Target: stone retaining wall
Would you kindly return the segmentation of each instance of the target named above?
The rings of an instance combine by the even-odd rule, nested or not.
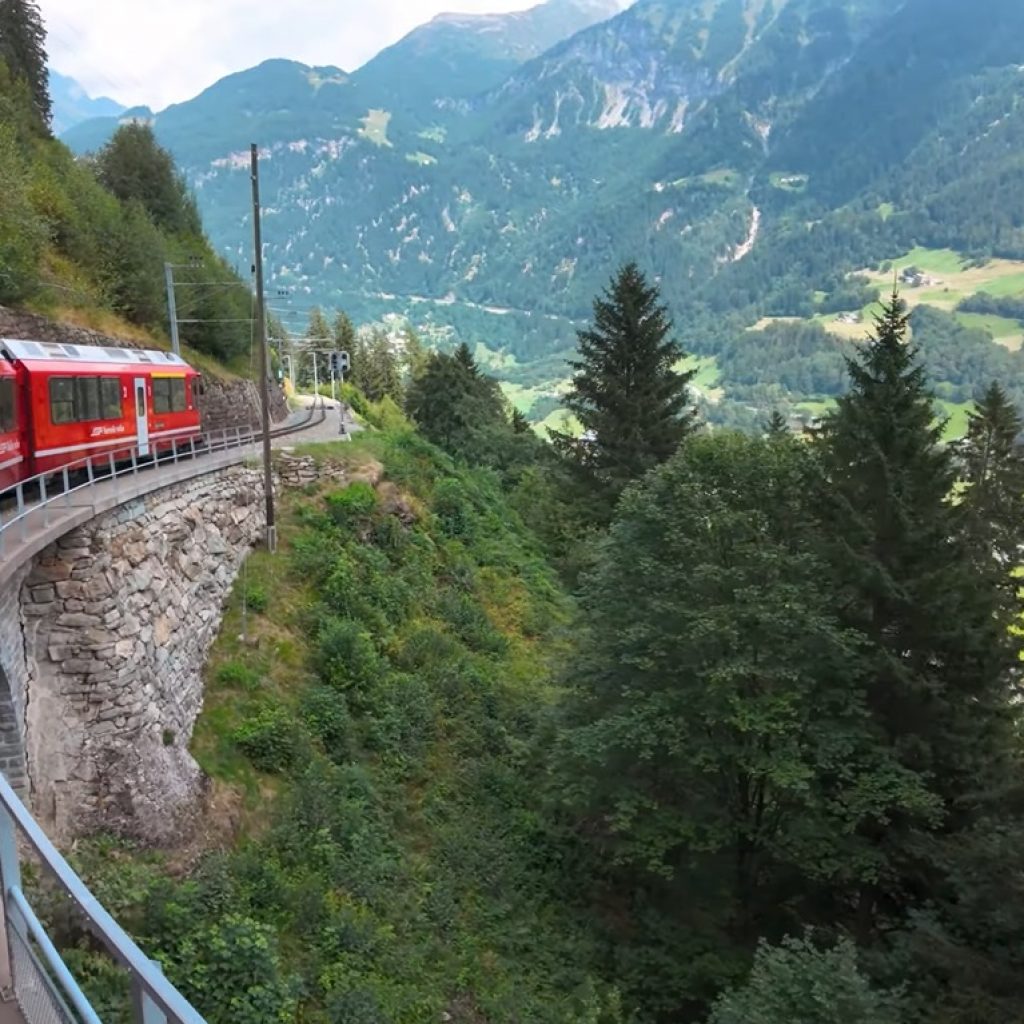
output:
[[[23,799],[28,799],[28,789],[22,731],[25,713],[25,697],[30,673],[26,655],[20,597],[21,587],[31,567],[27,565],[0,589],[0,770]]]
[[[27,662],[31,670],[24,718],[33,811],[51,834],[63,840],[98,830],[126,833],[157,842],[181,833],[203,791],[203,778],[187,749],[203,700],[202,673],[208,651],[219,631],[222,607],[245,556],[265,529],[260,472],[240,465],[159,491],[102,516],[64,537],[36,557],[20,592]]]

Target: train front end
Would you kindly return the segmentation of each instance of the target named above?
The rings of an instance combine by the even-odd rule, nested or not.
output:
[[[0,492],[7,490],[24,478],[26,461],[24,448],[25,436],[22,419],[23,413],[18,397],[17,373],[12,365],[0,357]]]

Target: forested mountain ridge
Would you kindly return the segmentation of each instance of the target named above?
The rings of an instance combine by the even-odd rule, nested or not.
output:
[[[973,257],[1024,256],[1024,162],[1018,155],[1024,127],[1018,104],[1024,13],[1012,0],[995,0],[978,11],[956,0],[713,0],[642,0],[627,10],[574,32],[536,57],[509,43],[503,69],[480,40],[508,39],[516,19],[445,18],[423,27],[352,75],[278,60],[223,80],[192,101],[154,115],[155,131],[185,169],[214,237],[231,260],[248,265],[249,236],[245,149],[252,137],[263,144],[269,270],[275,288],[293,291],[291,326],[301,330],[310,304],[344,308],[358,321],[398,312],[433,334],[507,350],[519,383],[553,382],[595,295],[613,267],[632,257],[660,282],[686,348],[711,358],[764,316],[808,317],[861,310],[872,296],[846,276],[922,246],[949,247]],[[750,415],[789,398],[828,397],[827,391],[795,393],[770,378],[757,394],[721,373],[726,402]],[[80,125],[67,138],[79,151],[95,147],[112,122]],[[557,0],[519,17],[555,21],[567,4]]]

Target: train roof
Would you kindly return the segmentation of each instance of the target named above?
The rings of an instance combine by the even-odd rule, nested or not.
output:
[[[189,364],[179,355],[166,351],[98,346],[94,346],[0,338],[0,360],[5,356],[12,361],[32,362],[53,361],[79,361],[85,363],[109,363],[188,368]]]

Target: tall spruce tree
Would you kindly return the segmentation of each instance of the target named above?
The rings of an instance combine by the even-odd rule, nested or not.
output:
[[[1017,566],[1024,541],[1024,449],[1020,442],[1024,421],[1006,393],[997,382],[992,382],[969,417],[968,433],[958,447],[964,481],[967,486],[964,502],[968,517],[968,529],[980,553],[992,557],[1002,566]]]
[[[347,314],[342,311],[337,314],[334,321],[333,330],[335,349],[340,352],[348,352],[351,358],[355,347],[356,333],[353,323]]]
[[[46,44],[46,32],[36,0],[0,0],[0,57],[5,63],[14,78],[25,82],[32,97],[33,106],[43,127],[48,131],[52,120],[52,107],[49,92]]]
[[[635,263],[628,263],[619,271],[602,298],[595,300],[593,326],[579,333],[579,358],[570,363],[575,373],[565,404],[583,426],[583,438],[551,430],[552,443],[572,467],[584,487],[595,518],[607,520],[622,490],[631,482],[670,458],[693,428],[693,415],[688,408],[688,385],[693,373],[679,373],[675,368],[685,353],[670,336],[672,326],[655,286],[650,286]]]
[[[1009,630],[1010,622],[990,574],[979,570],[963,535],[963,509],[953,502],[955,476],[952,452],[941,444],[942,424],[935,421],[933,402],[914,348],[907,343],[908,317],[896,293],[876,321],[876,332],[859,358],[849,362],[851,388],[822,426],[818,441],[826,479],[824,513],[842,623],[864,635],[867,704],[872,720],[893,749],[901,767],[930,791],[933,800],[928,814],[894,806],[867,830],[887,863],[875,881],[859,887],[855,926],[865,939],[885,915],[906,912],[938,884],[939,868],[926,856],[930,840],[968,826],[978,812],[980,795],[999,785],[1011,755],[1010,683],[1016,656]]]

